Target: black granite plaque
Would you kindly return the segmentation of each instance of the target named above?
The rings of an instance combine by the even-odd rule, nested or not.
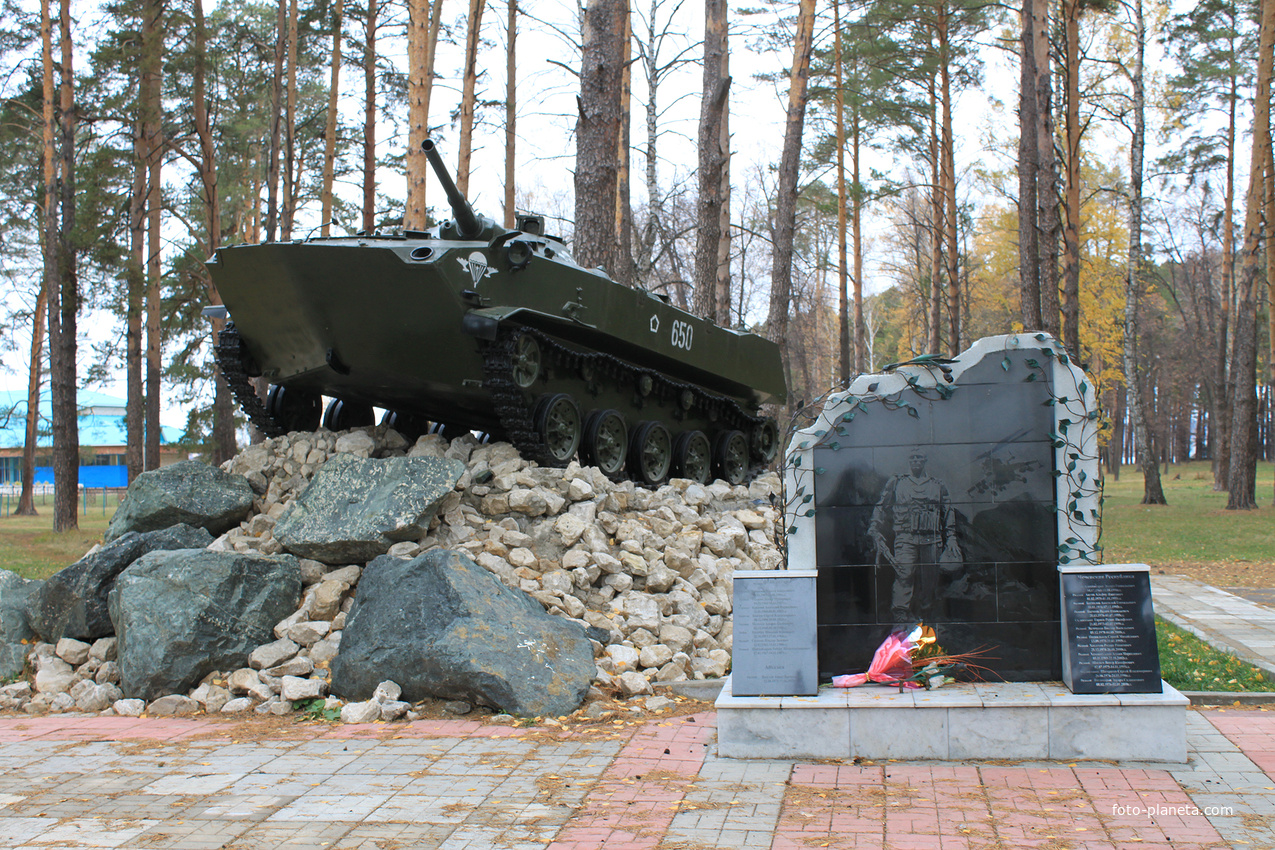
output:
[[[1032,350],[998,353],[969,367],[943,395],[905,390],[891,402],[864,402],[842,426],[844,436],[825,440],[813,450],[816,566],[819,578],[819,674],[822,678],[866,669],[879,642],[895,628],[922,621],[937,628],[939,643],[950,652],[986,651],[982,664],[1007,680],[1056,680],[1061,676],[1057,582],[1058,547],[1052,393],[1049,379],[1027,364],[1041,354]]]
[[[1059,566],[1062,606],[1063,680],[1074,693],[1161,693],[1161,681],[1148,567],[1144,565],[1106,565],[1102,566]]]
[[[734,695],[814,695],[818,689],[815,603],[816,587],[816,571],[736,571],[734,576],[732,667],[731,689]]]

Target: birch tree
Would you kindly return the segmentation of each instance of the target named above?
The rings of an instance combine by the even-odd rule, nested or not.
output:
[[[1160,480],[1158,458],[1152,448],[1144,393],[1145,381],[1138,362],[1138,323],[1139,305],[1145,284],[1144,258],[1142,241],[1143,227],[1143,165],[1145,138],[1144,58],[1146,33],[1144,14],[1141,0],[1134,0],[1130,9],[1133,19],[1134,54],[1132,61],[1126,68],[1130,86],[1131,137],[1128,210],[1129,220],[1129,243],[1126,275],[1123,362],[1127,391],[1127,401],[1139,465],[1144,475],[1144,494],[1141,504],[1156,505],[1167,504]]]

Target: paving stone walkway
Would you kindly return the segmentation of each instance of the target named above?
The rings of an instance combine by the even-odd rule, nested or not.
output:
[[[1275,848],[1275,711],[1212,709],[1190,712],[1187,729],[1192,757],[1187,765],[1015,763],[820,763],[728,760],[715,756],[713,712],[565,732],[552,726],[512,727],[457,720],[361,726],[282,724],[251,720],[106,718],[68,715],[0,718],[0,848],[94,847],[253,850],[280,848],[641,850],[700,850],[704,848],[864,848],[968,850],[1014,847],[1063,850]]]
[[[1156,613],[1172,623],[1188,630],[1212,644],[1230,652],[1275,676],[1275,609],[1233,593],[1181,576],[1152,576],[1153,603]]]
[[[715,754],[715,715],[711,712],[566,731],[554,726],[516,727],[457,720],[359,726],[214,719],[142,719],[73,715],[0,717],[0,848],[172,848],[176,850],[270,850],[274,848],[512,850],[703,850],[707,848],[886,848],[890,850],[1036,848],[1063,850],[1275,848],[1275,710],[1195,709],[1188,713],[1189,763],[1182,765],[1087,763],[819,763],[723,760]],[[1156,612],[1275,670],[1275,610],[1181,577],[1152,577]]]

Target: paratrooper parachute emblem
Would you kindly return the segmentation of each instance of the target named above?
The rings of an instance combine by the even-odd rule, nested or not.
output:
[[[471,276],[476,287],[483,278],[496,274],[496,269],[490,267],[486,258],[481,252],[475,251],[466,258],[457,258],[459,262]]]

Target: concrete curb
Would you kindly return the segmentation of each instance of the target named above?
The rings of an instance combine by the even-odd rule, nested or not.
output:
[[[1238,703],[1242,705],[1275,705],[1275,691],[1265,692],[1189,691],[1180,692],[1190,700],[1191,705],[1228,706]],[[674,694],[708,702],[714,702],[723,687],[723,680],[691,680],[682,682],[652,683],[656,694]]]
[[[715,701],[724,684],[724,679],[706,679],[704,680],[692,680],[673,682],[653,682],[652,687],[656,694],[664,695],[673,694],[711,703]]]
[[[1275,692],[1236,692],[1214,691],[1182,691],[1183,695],[1189,698],[1192,705],[1221,706],[1228,706],[1238,704],[1247,706],[1252,705],[1268,705],[1275,704]]]

